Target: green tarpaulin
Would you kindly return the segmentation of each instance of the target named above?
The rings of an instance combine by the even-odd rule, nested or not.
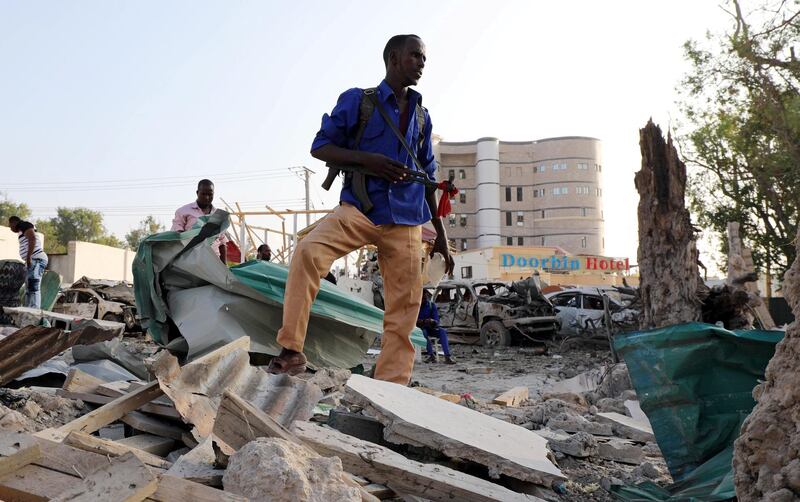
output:
[[[159,343],[186,350],[190,358],[209,351],[241,336],[250,336],[252,351],[275,355],[281,350],[274,339],[281,324],[284,288],[288,270],[285,266],[267,262],[253,261],[230,268],[222,263],[208,244],[228,227],[228,213],[219,210],[210,216],[201,218],[192,230],[184,232],[164,232],[150,236],[141,243],[133,264],[134,286],[137,310],[150,334]],[[320,291],[312,307],[304,352],[312,366],[354,367],[359,363],[376,336],[382,332],[383,311],[323,280]],[[421,331],[415,328],[411,340],[418,345],[425,346]]]
[[[728,500],[735,497],[731,466],[733,442],[739,434],[741,424],[756,404],[751,393],[759,379],[763,379],[766,367],[774,352],[776,343],[782,339],[784,332],[749,330],[732,332],[713,325],[690,323],[660,329],[633,333],[617,337],[614,342],[615,349],[625,361],[642,409],[648,417],[675,484],[665,489],[649,482],[632,487],[616,487],[612,489],[619,499],[627,501],[715,501]]]

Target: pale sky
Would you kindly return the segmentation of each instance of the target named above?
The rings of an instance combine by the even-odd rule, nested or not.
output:
[[[0,0],[0,189],[13,200],[31,205],[36,219],[54,215],[56,206],[87,207],[103,211],[106,227],[120,238],[149,213],[168,226],[175,208],[193,200],[196,180],[207,177],[215,181],[217,197],[250,209],[302,207],[303,185],[287,168],[304,164],[315,171],[311,194],[315,208],[334,206],[339,190],[326,193],[320,187],[326,168],[307,153],[323,113],[329,112],[341,92],[350,87],[374,87],[383,77],[382,49],[389,36],[399,33],[417,33],[426,42],[428,61],[419,89],[431,114],[434,131],[448,141],[467,141],[490,135],[507,141],[578,135],[597,137],[603,141],[606,255],[636,257],[636,193],[632,179],[640,164],[638,132],[650,116],[666,130],[677,119],[675,87],[688,67],[683,58],[682,43],[725,28],[729,19],[715,0],[635,1],[407,1],[400,3],[356,1],[89,1]],[[263,218],[253,223],[278,226]]]

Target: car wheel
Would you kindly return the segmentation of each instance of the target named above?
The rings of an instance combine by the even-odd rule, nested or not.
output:
[[[107,313],[103,316],[103,320],[107,321],[123,323],[123,319],[122,316],[111,313]]]
[[[482,346],[487,348],[508,347],[511,343],[511,336],[508,330],[501,321],[496,320],[492,320],[485,323],[482,327],[480,333],[480,341]]]
[[[124,313],[124,322],[126,326],[126,331],[132,332],[136,329],[137,325],[137,321],[132,311],[126,310]]]

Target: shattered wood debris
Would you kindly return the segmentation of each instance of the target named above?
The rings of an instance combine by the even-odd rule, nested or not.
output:
[[[67,332],[60,329],[35,326],[27,326],[22,328],[0,341],[0,385],[4,385],[28,370],[36,367],[74,345],[83,344],[89,344],[109,340],[121,334],[120,330],[105,329],[94,324],[88,324],[83,327],[73,331]]]

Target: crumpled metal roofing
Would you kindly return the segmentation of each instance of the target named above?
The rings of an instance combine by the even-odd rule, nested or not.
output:
[[[166,345],[182,335],[190,359],[243,336],[250,336],[251,351],[275,355],[281,351],[275,339],[282,320],[284,290],[289,268],[269,262],[253,261],[229,269],[222,263],[209,245],[198,244],[211,241],[228,227],[228,213],[218,210],[211,215],[200,219],[193,229],[185,232],[165,232],[149,236],[139,247],[133,266],[136,302],[138,313],[152,338],[157,342]],[[369,347],[383,328],[383,311],[324,281],[312,307],[304,352],[311,366],[349,368],[357,366]],[[420,330],[415,328],[411,341],[421,345],[425,343]]]

